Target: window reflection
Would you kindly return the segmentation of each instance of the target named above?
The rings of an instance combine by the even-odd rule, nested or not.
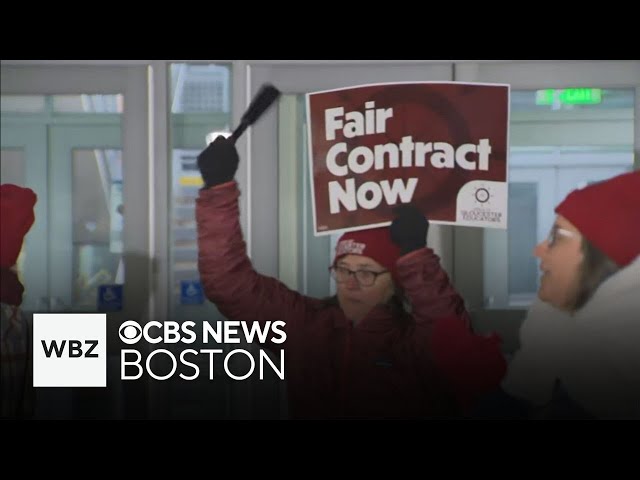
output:
[[[95,308],[99,285],[112,284],[122,284],[124,280],[124,268],[122,260],[123,244],[123,215],[124,209],[122,191],[122,151],[114,149],[75,149],[73,153],[73,274],[74,281],[73,296],[74,308]]]

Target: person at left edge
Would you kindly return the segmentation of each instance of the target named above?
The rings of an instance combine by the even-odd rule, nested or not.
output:
[[[38,198],[33,190],[8,183],[0,185],[0,366],[0,417],[6,419],[25,419],[32,418],[35,410],[35,391],[33,387],[32,366],[32,316],[23,311],[22,305],[25,288],[20,278],[20,273],[17,263],[27,234],[35,221],[34,208]]]

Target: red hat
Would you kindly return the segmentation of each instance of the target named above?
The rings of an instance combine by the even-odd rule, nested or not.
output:
[[[393,273],[395,268],[395,264],[401,255],[400,249],[391,241],[390,231],[388,227],[383,227],[371,229],[347,232],[342,235],[337,243],[334,264],[342,257],[348,255],[362,255],[373,259],[385,268]]]
[[[554,210],[571,222],[581,233],[586,238],[612,260],[621,267],[628,265],[640,254],[640,171],[633,171],[612,178],[571,192]]]
[[[11,184],[2,184],[0,188],[0,259],[2,268],[9,268],[15,265],[23,243],[25,236],[33,224],[35,219],[34,212],[34,207],[37,200],[36,194],[30,189]]]

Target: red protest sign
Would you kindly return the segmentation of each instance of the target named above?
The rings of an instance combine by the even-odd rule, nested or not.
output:
[[[400,203],[414,203],[434,223],[501,228],[507,227],[507,164],[510,90],[508,85],[452,82],[401,82],[358,86],[306,94],[310,168],[315,236],[329,234],[337,230],[353,230],[388,225],[393,218],[392,209]]]

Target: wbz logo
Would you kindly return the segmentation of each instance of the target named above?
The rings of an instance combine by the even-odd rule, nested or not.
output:
[[[87,340],[83,342],[91,347],[87,351],[83,352],[82,347],[82,342],[78,340],[68,340],[68,356],[72,358],[76,357],[99,358],[98,353],[91,353],[98,344],[98,340]],[[50,358],[52,354],[60,358],[64,355],[65,347],[67,340],[62,340],[60,345],[54,340],[51,341],[50,345],[47,345],[45,340],[40,340],[44,349],[46,357]]]
[[[54,314],[33,314],[33,387],[106,387],[106,314]]]

